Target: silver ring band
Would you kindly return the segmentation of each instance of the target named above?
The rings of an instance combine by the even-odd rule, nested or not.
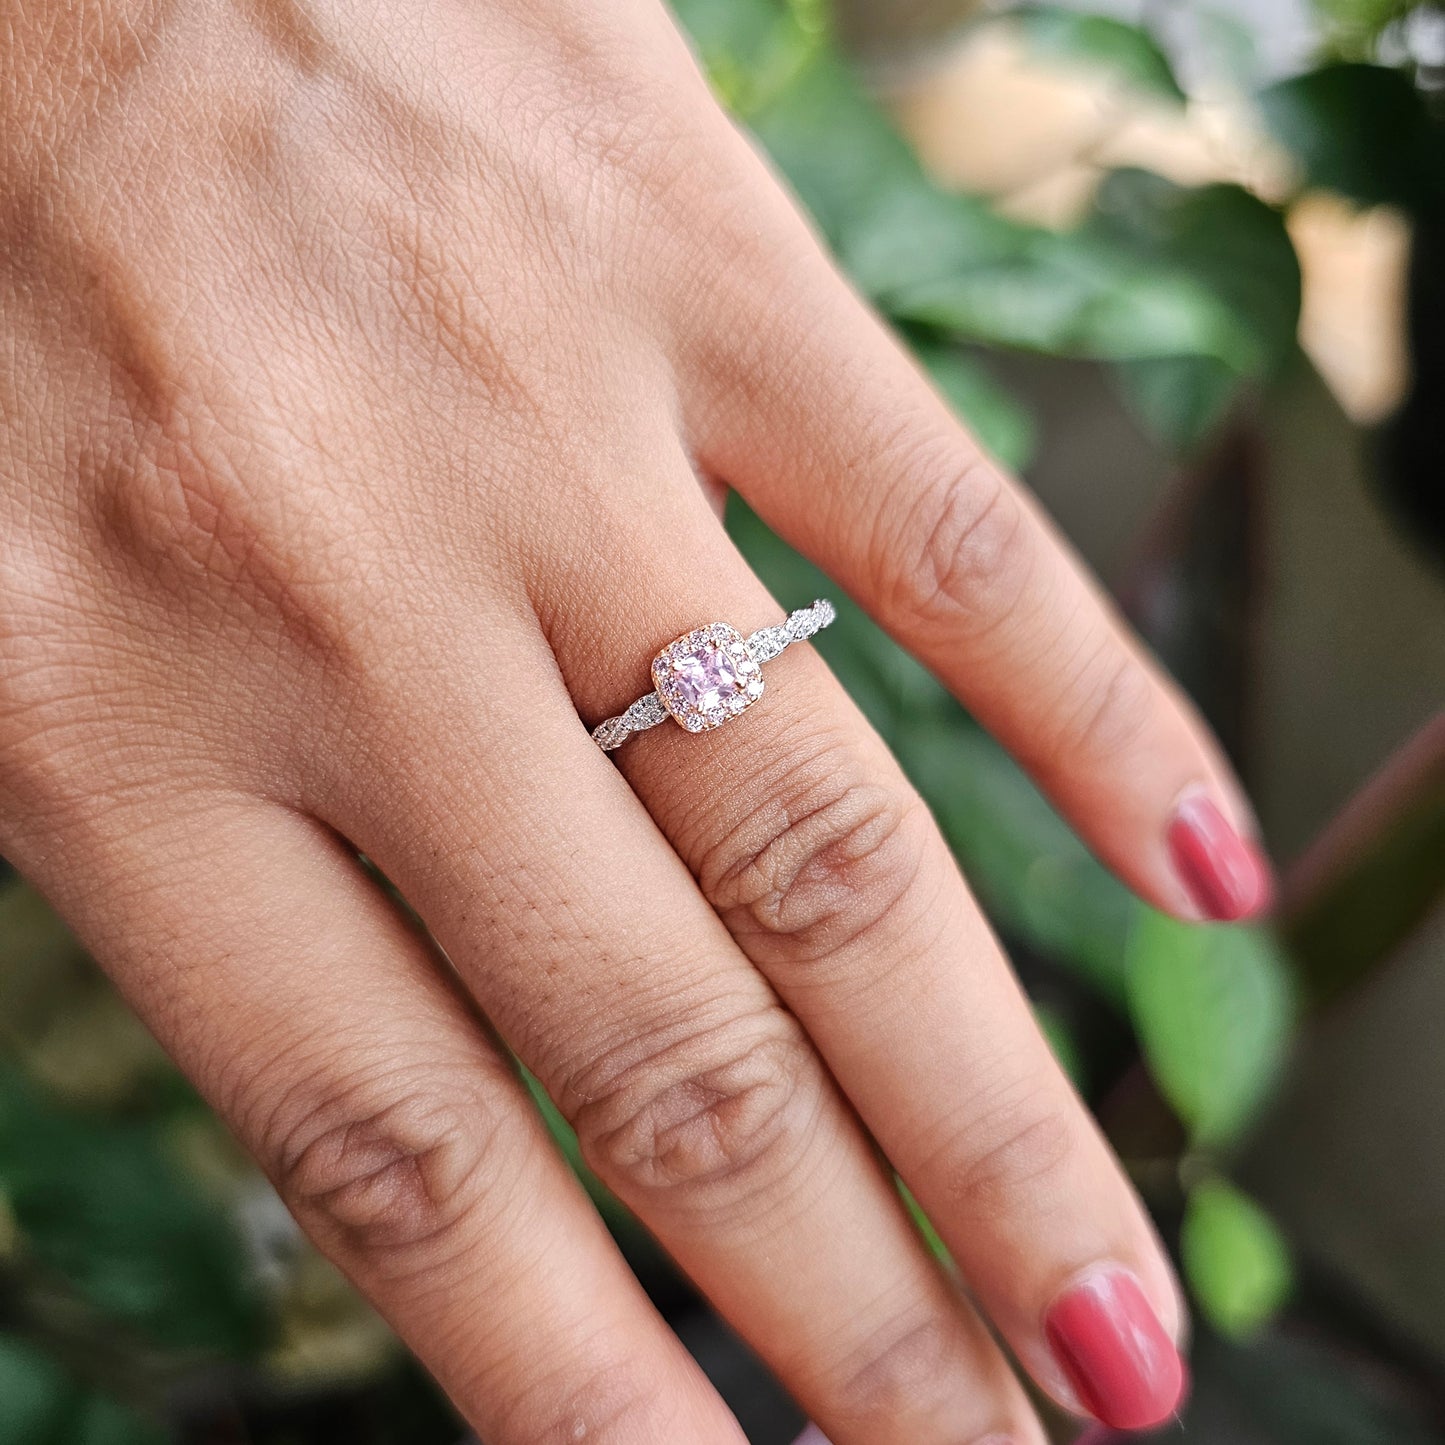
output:
[[[634,733],[656,726],[671,717],[690,732],[710,730],[735,717],[763,695],[761,665],[782,653],[792,643],[808,639],[837,619],[835,608],[828,599],[817,599],[809,606],[791,612],[783,623],[759,629],[745,637],[728,623],[714,622],[681,636],[663,648],[651,662],[654,691],[632,703],[622,714],[607,719],[592,730],[591,737],[605,751],[612,751]]]

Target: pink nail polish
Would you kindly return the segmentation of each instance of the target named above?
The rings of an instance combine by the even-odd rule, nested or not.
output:
[[[1194,902],[1208,918],[1231,922],[1256,914],[1267,908],[1272,896],[1271,869],[1258,848],[1240,836],[1209,796],[1197,792],[1186,795],[1178,805],[1167,832],[1167,842],[1173,863]]]
[[[1045,1333],[1053,1353],[1075,1389],[1081,1404],[1102,1423],[1118,1429],[1143,1429],[1165,1422],[1177,1408],[1184,1390],[1185,1370],[1178,1352],[1132,1274],[1122,1269],[1105,1269],[1089,1275],[1068,1289],[1052,1306],[1045,1320]]]

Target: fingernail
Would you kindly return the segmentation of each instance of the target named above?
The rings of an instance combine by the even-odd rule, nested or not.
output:
[[[1167,842],[1174,866],[1194,902],[1208,918],[1230,922],[1256,914],[1266,908],[1272,895],[1271,869],[1259,849],[1240,835],[1206,793],[1192,792],[1180,800],[1168,829]]]
[[[1119,1268],[1096,1271],[1069,1288],[1053,1305],[1045,1318],[1045,1332],[1052,1351],[1086,1409],[1104,1424],[1120,1429],[1142,1429],[1162,1423],[1177,1409],[1184,1387],[1184,1366],[1178,1352],[1132,1274]]]

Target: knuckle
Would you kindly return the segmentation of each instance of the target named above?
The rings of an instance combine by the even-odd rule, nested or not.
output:
[[[400,1079],[388,1090],[372,1084],[342,1087],[309,1102],[293,1117],[272,1127],[270,1144],[263,1151],[282,1196],[304,1222],[352,1253],[380,1259],[404,1259],[410,1267],[447,1254],[460,1225],[479,1198],[484,1162],[496,1173],[503,1134],[488,1104],[456,1086]]]
[[[1020,1213],[1021,1201],[1033,1199],[1045,1208],[1069,1172],[1079,1144],[1079,1134],[1074,1122],[1059,1104],[1041,1098],[1036,1090],[1018,1090],[972,1120],[967,1137],[954,1151],[955,1158],[945,1173],[947,1192],[965,1217],[988,1217]]]
[[[1036,552],[1021,500],[1001,475],[981,456],[970,457],[960,465],[955,457],[940,464],[930,449],[922,449],[902,468],[909,492],[916,496],[913,506],[904,511],[902,525],[883,534],[878,569],[885,583],[882,592],[893,614],[930,626],[942,625],[975,639],[983,637],[1009,617],[1032,581]]]
[[[948,1404],[957,1402],[963,1379],[959,1364],[961,1356],[958,1327],[932,1310],[923,1315],[916,1309],[869,1332],[865,1342],[841,1367],[837,1396],[840,1415],[865,1425],[872,1422],[920,1421],[946,1413]]]
[[[701,889],[754,960],[771,964],[815,961],[843,949],[890,916],[921,874],[932,824],[920,797],[903,780],[882,781],[847,741],[811,747],[803,762],[793,767],[765,803],[710,849],[698,870]]]
[[[1154,687],[1143,665],[1122,646],[1107,638],[1093,656],[1097,659],[1086,671],[1083,680],[1076,684],[1078,701],[1068,714],[1060,751],[1079,754],[1092,759],[1110,760],[1128,752],[1141,738],[1154,714]]]
[[[624,1445],[635,1440],[668,1438],[668,1405],[654,1381],[640,1377],[630,1364],[584,1367],[569,1359],[565,1366],[565,1383],[561,1371],[550,1373],[535,1388],[502,1410],[497,1438],[541,1445],[573,1445],[580,1440],[592,1445]]]
[[[739,1019],[689,1034],[620,1067],[607,1062],[570,1082],[563,1097],[581,1101],[572,1114],[583,1155],[600,1176],[636,1193],[677,1197],[704,1191],[726,1194],[730,1200],[765,1186],[794,1160],[823,1096],[814,1059],[800,1034],[778,1009],[763,1018]]]

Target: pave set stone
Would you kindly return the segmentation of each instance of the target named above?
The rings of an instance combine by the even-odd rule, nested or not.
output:
[[[736,629],[725,623],[713,623],[682,636],[664,648],[652,661],[652,676],[657,695],[669,713],[688,731],[695,732],[715,728],[747,708],[762,695],[764,688],[757,659],[752,656],[747,642]]]

